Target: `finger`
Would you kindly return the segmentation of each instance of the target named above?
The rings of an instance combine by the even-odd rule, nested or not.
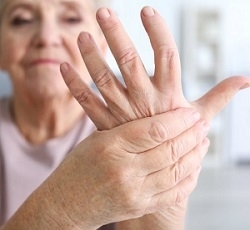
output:
[[[209,130],[208,124],[203,121],[199,121],[193,126],[189,130],[184,130],[183,126],[183,131],[180,135],[173,139],[169,140],[153,149],[140,154],[136,154],[133,162],[135,167],[138,171],[136,173],[138,177],[143,177],[150,174],[157,172],[166,168],[174,164],[182,157],[186,154],[192,151],[198,151],[193,149],[197,146],[203,141],[207,134]]]
[[[191,127],[199,120],[200,116],[194,109],[190,108],[181,108],[160,115],[156,115],[152,117],[130,122],[124,125],[128,126],[125,130],[124,126],[117,127],[114,131],[120,133],[119,138],[116,142],[120,144],[120,148],[122,148],[126,151],[132,153],[140,153],[153,148],[181,134],[185,130]]]
[[[147,32],[151,42],[154,51],[155,63],[155,75],[153,80],[155,84],[160,91],[165,93],[171,90],[174,95],[182,96],[181,73],[180,61],[179,56],[178,50],[173,37],[170,32],[165,23],[163,19],[153,8],[149,7],[144,7],[141,13],[142,22]]]
[[[211,90],[198,100],[194,102],[200,109],[202,113],[202,116],[209,121],[228,104],[232,98],[237,92],[243,88],[249,87],[250,85],[250,78],[248,77],[239,76],[235,76],[226,79],[221,82],[213,88]]]
[[[97,13],[97,19],[104,34],[111,51],[113,54],[120,69],[129,93],[137,97],[146,98],[145,95],[146,93],[151,92],[151,82],[148,76],[144,67],[137,51],[122,25],[118,19],[114,12],[109,9],[101,8]],[[144,91],[149,88],[148,92]],[[134,98],[134,96],[131,97]]]
[[[200,165],[206,154],[208,149],[209,141],[206,137],[201,144],[198,145],[192,150],[181,158],[181,159],[171,166],[159,171],[149,175],[146,177],[142,186],[142,190],[147,196],[151,196],[168,190],[174,187],[181,181],[187,177]]]
[[[166,207],[174,206],[180,203],[189,197],[189,196],[195,188],[197,184],[198,178],[202,167],[198,167],[194,172],[183,180],[177,185],[173,188],[166,191],[162,193],[156,194],[158,195],[153,196],[150,202],[146,211],[146,213],[150,213],[157,212],[163,210],[161,209],[166,210]]]
[[[104,99],[110,108],[114,107],[118,108],[116,109],[120,114],[124,112],[122,108],[130,107],[126,104],[128,104],[128,99],[127,101],[125,90],[121,82],[117,79],[112,71],[109,67],[106,61],[105,61],[92,37],[89,33],[83,32],[79,35],[78,43],[79,48],[83,58],[85,64],[95,84],[102,95]],[[114,102],[114,94],[116,99]]]
[[[96,126],[99,130],[107,129],[108,124],[112,124],[114,123],[113,119],[111,122],[112,117],[111,117],[107,108],[103,101],[96,95],[82,79],[75,69],[69,64],[67,63],[63,63],[60,67],[61,73],[65,82],[69,89],[71,93],[79,103]],[[106,121],[111,121],[109,122]]]

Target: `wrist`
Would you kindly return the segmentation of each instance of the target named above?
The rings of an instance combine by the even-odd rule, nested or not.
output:
[[[99,228],[99,226],[93,226],[91,222],[84,213],[86,212],[82,206],[81,210],[75,208],[74,205],[75,201],[71,200],[67,197],[71,197],[69,192],[65,192],[64,189],[60,189],[61,187],[59,183],[60,180],[56,179],[57,185],[53,181],[53,175],[48,182],[45,190],[46,190],[44,197],[46,197],[44,204],[47,211],[45,215],[46,222],[56,225],[51,230],[57,229],[74,230],[95,230]]]
[[[57,202],[55,198],[56,194],[51,193],[47,187],[48,186],[44,184],[38,188],[23,204],[6,224],[0,228],[2,230],[10,230],[14,229],[23,230],[62,230],[60,229],[69,230],[94,230],[98,228],[87,226],[81,220],[81,225],[74,221],[65,209],[64,211],[61,203]]]

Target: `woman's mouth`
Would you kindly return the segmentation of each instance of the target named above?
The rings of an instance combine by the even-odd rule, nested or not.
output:
[[[36,59],[32,61],[31,60],[31,64],[30,62],[31,66],[44,65],[57,65],[57,66],[61,64],[61,61],[55,59],[45,58],[39,58],[41,59]]]

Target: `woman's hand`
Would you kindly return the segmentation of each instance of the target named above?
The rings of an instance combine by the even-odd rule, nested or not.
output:
[[[111,10],[105,9],[100,9],[97,15],[97,19],[120,69],[125,83],[125,86],[116,78],[100,53],[91,35],[85,32],[80,34],[78,41],[79,46],[82,56],[92,78],[105,100],[106,104],[97,96],[96,96],[84,82],[79,73],[66,63],[62,66],[61,71],[65,81],[74,96],[82,106],[88,115],[96,125],[99,130],[108,129],[129,121],[150,116],[175,109],[181,107],[194,107],[201,113],[203,118],[209,121],[228,103],[235,93],[242,88],[250,86],[250,78],[246,77],[232,77],[224,80],[197,101],[191,102],[187,101],[183,95],[181,80],[181,70],[179,56],[177,48],[173,38],[160,15],[156,11],[149,7],[145,7],[142,11],[141,15],[142,21],[150,39],[154,51],[155,61],[155,71],[153,77],[149,78],[141,60],[135,48],[115,14]]]
[[[186,199],[196,185],[201,162],[206,153],[209,141],[205,138],[209,129],[204,121],[199,121],[199,115],[192,109],[178,109],[173,111],[151,117],[130,122],[107,131],[98,131],[83,141],[67,157],[47,182],[50,188],[50,194],[57,194],[48,202],[58,214],[62,211],[61,216],[65,215],[82,229],[95,229],[104,224],[137,218],[161,209],[165,209]]]
[[[174,40],[160,15],[156,11],[149,7],[145,7],[142,11],[141,15],[142,21],[150,39],[154,51],[155,61],[155,69],[153,77],[149,77],[134,46],[115,14],[110,10],[104,9],[100,9],[97,14],[97,18],[111,50],[121,71],[125,84],[124,86],[116,77],[105,61],[97,47],[91,35],[85,32],[80,34],[78,42],[82,56],[92,78],[104,99],[105,104],[89,87],[83,80],[80,73],[68,64],[64,63],[61,67],[61,71],[65,81],[73,95],[96,125],[99,130],[105,130],[133,120],[151,116],[182,107],[189,107],[194,108],[200,112],[202,118],[208,122],[221,110],[240,89],[250,86],[250,78],[244,77],[232,77],[224,80],[199,99],[193,102],[186,100],[183,94],[181,80],[181,69],[178,51]],[[175,225],[174,229],[181,229],[183,225],[185,208],[180,211],[179,207],[185,207],[180,204],[169,209],[169,206],[162,208],[162,213],[166,218],[168,227],[163,224],[162,229],[167,229],[172,227],[170,218],[181,216],[176,222],[179,222],[179,226]],[[151,229],[152,217],[148,222],[143,219],[144,224],[141,229]],[[161,229],[155,214],[157,225],[157,229]],[[170,152],[165,152],[165,156],[175,154]],[[190,172],[196,168],[190,165]],[[196,146],[201,146],[197,140]],[[124,229],[130,229],[127,224]],[[206,148],[199,150],[203,152]]]
[[[84,229],[89,230],[95,229],[107,223],[116,222],[135,218],[152,213],[160,209],[165,209],[180,202],[188,197],[196,185],[202,159],[205,155],[209,142],[206,138],[208,127],[206,123],[200,120],[200,114],[193,109],[187,108],[182,108],[151,117],[133,121],[105,131],[97,131],[83,141],[67,155],[65,159],[46,181],[32,194],[4,227],[3,230],[17,229],[24,230]]]

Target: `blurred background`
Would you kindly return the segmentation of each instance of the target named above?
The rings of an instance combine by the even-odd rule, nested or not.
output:
[[[140,11],[143,6],[148,5],[152,6],[163,16],[175,39],[181,56],[183,86],[186,97],[192,100],[197,99],[218,82],[232,75],[243,75],[250,76],[250,0],[211,0],[207,1],[193,0],[113,0],[113,6],[135,44],[149,74],[153,74],[154,68],[153,55],[148,38],[141,23],[140,16]],[[220,115],[214,119],[209,137],[211,141],[210,149],[203,163],[203,167],[197,188],[191,196],[187,218],[187,230],[250,230],[250,224],[250,132],[250,88],[240,92]],[[7,75],[0,73],[0,96],[7,95],[12,91]],[[119,75],[119,71],[111,54],[109,52],[107,60],[115,72]]]

